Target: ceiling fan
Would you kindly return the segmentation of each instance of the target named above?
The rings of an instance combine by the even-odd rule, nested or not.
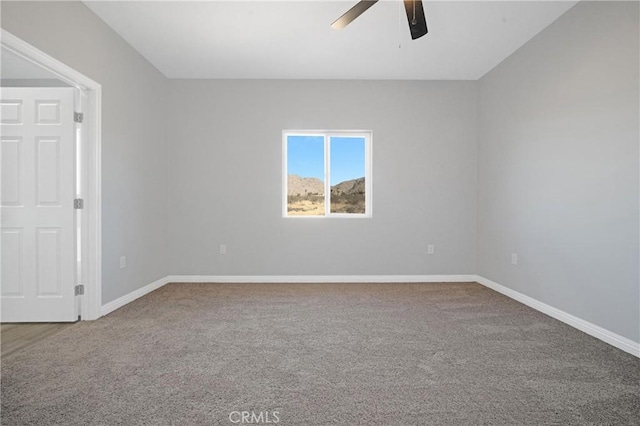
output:
[[[406,12],[412,39],[414,40],[428,33],[426,20],[421,0],[403,0]],[[357,18],[377,2],[378,0],[364,0],[359,2],[330,25],[336,29],[341,29],[345,27]]]

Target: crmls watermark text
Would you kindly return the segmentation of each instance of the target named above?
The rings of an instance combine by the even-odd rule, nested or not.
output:
[[[229,419],[232,423],[239,424],[274,424],[279,422],[280,420],[278,411],[261,411],[257,413],[253,411],[232,411],[229,415]]]

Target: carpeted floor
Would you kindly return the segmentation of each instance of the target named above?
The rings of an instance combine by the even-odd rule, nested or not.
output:
[[[119,425],[241,425],[242,411],[254,412],[247,420],[292,425],[447,425],[640,424],[640,360],[475,283],[438,284],[170,284],[99,320],[79,324],[2,359],[2,424],[13,425]]]

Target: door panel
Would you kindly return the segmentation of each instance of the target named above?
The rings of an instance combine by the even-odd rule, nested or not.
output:
[[[5,98],[3,96],[1,112],[2,116],[0,123],[2,124],[22,124],[22,101],[18,100]]]
[[[2,169],[2,183],[0,197],[2,206],[21,206],[19,185],[21,172],[21,139],[14,137],[6,137],[2,136],[1,143],[1,147],[2,161],[1,165]]]
[[[1,292],[1,297],[24,297],[22,282],[21,271],[21,257],[23,252],[22,247],[22,229],[3,228],[1,232],[2,261]]]
[[[76,320],[74,288],[76,282],[75,261],[75,225],[73,204],[75,179],[75,125],[73,121],[74,88],[1,88],[0,93],[2,108],[0,122],[2,166],[1,174],[1,254],[2,270],[0,286],[1,322],[59,322]]]
[[[36,137],[36,154],[37,158],[35,171],[37,184],[36,187],[36,206],[60,206],[60,181],[61,177],[60,162],[60,139],[49,137]]]

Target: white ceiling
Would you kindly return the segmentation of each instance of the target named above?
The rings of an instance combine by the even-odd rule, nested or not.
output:
[[[165,75],[170,78],[264,79],[400,79],[475,80],[481,77],[573,6],[577,1],[423,1],[430,33],[415,41],[411,41],[405,13],[399,0],[378,2],[344,30],[334,30],[329,25],[358,1],[303,1],[129,1],[85,2],[92,10]]]

